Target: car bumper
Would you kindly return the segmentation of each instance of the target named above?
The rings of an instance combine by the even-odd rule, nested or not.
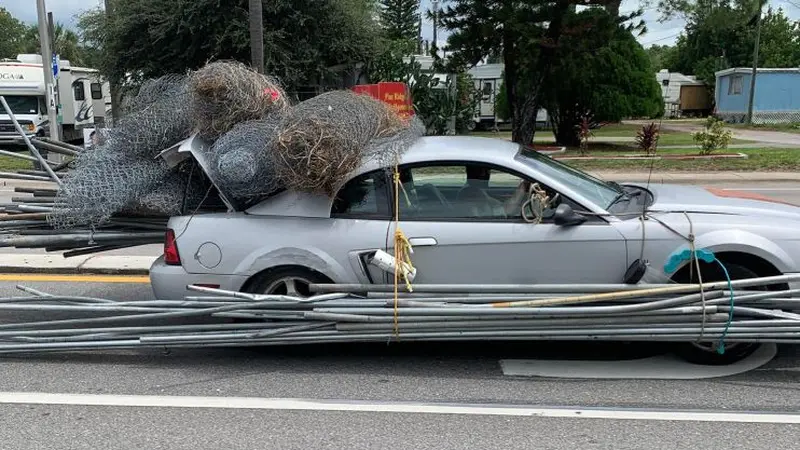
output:
[[[17,133],[0,133],[0,143],[7,144],[11,144],[15,143],[20,144],[20,140],[23,138]],[[26,133],[26,135],[29,139],[35,137],[35,133]],[[25,145],[23,142],[21,145]]]
[[[156,299],[162,300],[173,299],[182,299],[189,295],[200,295],[194,291],[189,291],[186,287],[193,284],[216,285],[221,289],[239,291],[247,279],[247,276],[207,274],[188,274],[182,266],[166,265],[162,255],[151,266],[149,275],[152,288]]]

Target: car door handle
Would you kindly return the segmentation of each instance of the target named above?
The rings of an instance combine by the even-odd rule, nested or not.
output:
[[[416,238],[409,238],[409,242],[412,247],[433,246],[437,245],[438,243],[436,239],[432,237],[418,237]]]

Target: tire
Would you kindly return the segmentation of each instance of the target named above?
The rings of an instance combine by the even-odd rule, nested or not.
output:
[[[302,297],[310,297],[312,294],[309,289],[309,284],[322,283],[330,283],[331,281],[323,275],[309,269],[293,268],[284,268],[271,271],[267,271],[257,276],[246,290],[250,293],[280,295],[290,295]]]
[[[716,349],[716,343],[692,343],[681,343],[676,350],[678,356],[688,362],[700,365],[712,365],[716,366],[733,364],[749,356],[760,346],[756,343],[725,343],[725,354],[719,354]],[[756,273],[742,265],[730,263],[724,263],[731,280],[758,277]],[[724,273],[720,270],[703,270],[703,282],[725,281]],[[749,289],[753,290],[768,290],[767,286]]]

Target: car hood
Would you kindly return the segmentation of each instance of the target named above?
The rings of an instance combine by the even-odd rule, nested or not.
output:
[[[782,218],[794,220],[800,220],[800,206],[772,198],[749,192],[697,186],[673,185],[650,185],[649,189],[654,193],[654,204],[648,209],[655,212],[682,212],[716,214],[741,215]]]

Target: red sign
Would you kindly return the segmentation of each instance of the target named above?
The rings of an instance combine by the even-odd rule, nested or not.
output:
[[[408,118],[414,114],[411,97],[407,84],[400,82],[381,82],[376,84],[360,85],[353,87],[353,91],[361,93],[367,94],[392,106],[403,119]]]

